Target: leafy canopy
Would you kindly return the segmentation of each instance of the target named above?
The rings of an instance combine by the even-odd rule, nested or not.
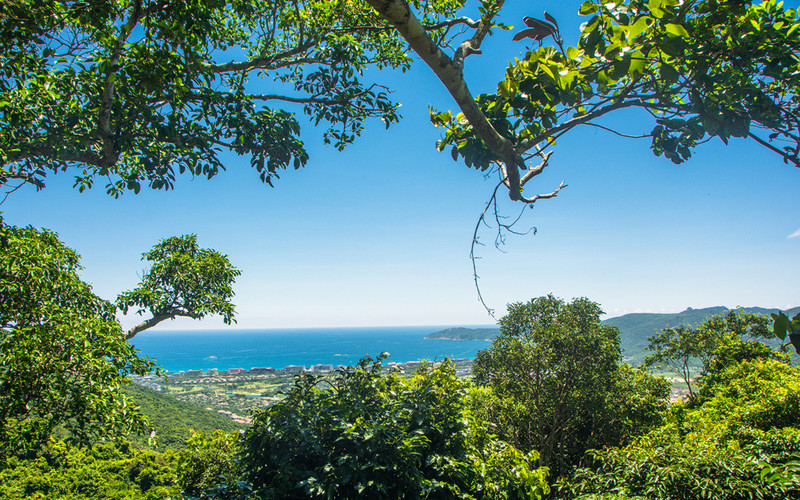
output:
[[[660,414],[666,407],[667,383],[642,371],[632,369],[622,364],[618,329],[600,323],[601,308],[584,297],[568,303],[549,294],[524,303],[509,304],[507,315],[500,320],[501,331],[490,347],[478,352],[473,369],[475,383],[491,388],[497,399],[486,405],[489,419],[500,427],[499,434],[521,449],[539,451],[543,465],[551,468],[553,477],[557,477],[582,461],[586,450],[621,443],[660,421]]]
[[[698,396],[692,385],[713,384],[717,375],[728,367],[744,360],[765,359],[773,358],[783,359],[785,353],[777,353],[760,341],[774,338],[774,332],[769,328],[770,322],[768,316],[737,310],[733,310],[725,315],[714,315],[696,326],[665,329],[649,339],[648,350],[654,352],[644,360],[647,366],[664,366],[669,367],[680,373],[689,390],[689,398],[693,399]]]
[[[139,356],[127,339],[163,320],[181,315],[197,318],[220,313],[227,322],[232,321],[234,311],[231,284],[239,272],[219,252],[198,248],[194,235],[165,239],[144,255],[154,264],[137,289],[121,294],[118,303],[123,310],[136,305],[154,316],[125,333],[116,318],[117,306],[98,297],[78,275],[80,267],[78,254],[64,245],[52,231],[5,226],[0,220],[0,383],[0,457],[7,453],[36,451],[60,426],[79,441],[122,437],[133,431],[150,434],[152,430],[148,420],[122,388],[130,382],[128,376],[162,372],[151,359]]]
[[[511,61],[495,93],[472,97],[463,70],[469,56],[480,54],[483,40],[492,30],[510,28],[497,21],[505,1],[482,0],[474,19],[461,14],[472,7],[462,0],[339,0],[333,1],[229,0],[197,1],[121,0],[43,2],[10,0],[0,6],[0,183],[27,182],[42,187],[49,172],[73,171],[79,189],[90,187],[98,176],[109,178],[106,188],[114,196],[146,186],[171,189],[179,173],[211,178],[224,168],[220,155],[227,151],[248,156],[260,179],[270,185],[283,169],[302,167],[308,160],[294,112],[300,110],[325,129],[324,140],[341,149],[356,139],[372,117],[391,125],[400,118],[385,86],[365,81],[368,67],[410,69],[407,45],[434,71],[455,100],[461,113],[432,111],[432,121],[446,130],[438,146],[478,170],[496,169],[511,198],[528,203],[555,196],[565,184],[548,194],[523,194],[525,185],[545,170],[560,136],[580,126],[610,127],[602,118],[625,109],[639,109],[652,123],[644,130],[624,133],[649,139],[653,152],[678,164],[690,158],[693,148],[710,139],[750,138],[790,163],[798,166],[798,60],[800,33],[797,12],[773,0],[758,3],[736,0],[588,0],[579,9],[587,18],[575,47],[564,46],[556,19],[525,18],[530,27],[515,40],[535,39],[540,46]]]
[[[559,498],[645,498],[674,499],[697,498],[733,499],[748,498],[771,499],[796,498],[800,492],[800,425],[800,371],[778,360],[760,359],[741,361],[727,367],[721,373],[713,394],[702,405],[693,408],[680,403],[673,404],[664,425],[640,437],[628,446],[594,452],[591,466],[577,471],[573,476],[561,482],[557,488]]]
[[[227,257],[216,250],[199,248],[196,235],[187,235],[179,237],[172,237],[162,240],[149,251],[143,254],[142,259],[152,263],[135,289],[118,295],[116,306],[125,314],[132,307],[138,308],[137,314],[150,313],[152,317],[128,331],[125,335],[128,339],[164,320],[182,316],[200,319],[208,315],[220,315],[226,324],[234,323],[235,306],[230,302],[234,295],[232,286],[235,279],[242,272],[231,264]]]
[[[121,327],[115,318],[113,305],[97,297],[78,275],[79,255],[62,244],[54,232],[0,225],[0,366],[0,455],[35,450],[45,442],[57,426],[62,426],[80,441],[87,441],[93,438],[118,437],[133,431],[150,432],[148,420],[138,412],[132,399],[121,392],[129,374],[142,375],[158,370],[153,361],[139,356],[125,339]]]
[[[446,361],[436,366],[423,366],[411,379],[405,380],[395,373],[381,373],[385,352],[375,360],[364,358],[355,366],[339,370],[330,378],[303,375],[297,378],[295,385],[279,403],[255,415],[253,425],[243,436],[236,473],[205,490],[204,498],[464,498],[541,498],[547,492],[546,469],[534,468],[537,453],[523,453],[488,433],[485,422],[476,419],[466,406],[468,383],[457,378],[452,363]],[[196,457],[184,461],[199,486],[206,485],[207,470],[215,471],[220,468],[207,458],[226,445],[219,436],[196,443]],[[196,492],[195,486],[184,484],[188,491]]]
[[[282,169],[303,167],[309,157],[299,136],[300,124],[291,109],[301,110],[316,124],[325,125],[324,141],[341,149],[360,135],[367,119],[378,118],[388,125],[398,120],[397,107],[383,86],[364,82],[364,71],[371,66],[407,69],[410,61],[402,42],[366,4],[353,0],[310,0],[291,2],[268,0],[115,0],[50,2],[11,0],[0,3],[0,182],[20,180],[42,188],[48,172],[73,171],[78,189],[90,188],[97,177],[108,178],[107,191],[116,196],[127,190],[138,192],[143,184],[156,189],[171,189],[178,173],[211,178],[224,169],[221,156],[226,151],[248,156],[261,181],[271,184]],[[437,0],[419,4],[422,15],[435,20],[439,13],[450,14],[462,3],[458,0]]]

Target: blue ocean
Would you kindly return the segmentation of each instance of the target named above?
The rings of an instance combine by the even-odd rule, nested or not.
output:
[[[171,372],[194,369],[219,369],[265,367],[282,368],[289,365],[311,366],[315,364],[352,365],[366,355],[374,357],[384,351],[391,354],[387,361],[401,363],[423,359],[440,360],[446,357],[473,359],[477,351],[491,345],[488,341],[425,340],[424,336],[446,328],[437,326],[417,326],[413,327],[368,327],[346,328],[231,330],[157,331],[140,333],[131,341],[142,354],[154,359],[165,369]]]

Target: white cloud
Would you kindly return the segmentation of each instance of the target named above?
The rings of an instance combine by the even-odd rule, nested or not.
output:
[[[798,230],[791,234],[786,238],[790,239],[800,237],[800,229],[798,229]]]

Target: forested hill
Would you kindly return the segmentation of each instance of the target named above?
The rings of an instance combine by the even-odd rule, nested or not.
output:
[[[604,320],[604,324],[619,328],[621,335],[621,343],[625,356],[635,363],[643,362],[647,354],[645,348],[648,344],[648,338],[660,330],[673,327],[697,324],[713,315],[726,313],[729,309],[723,306],[717,306],[699,309],[688,308],[680,313],[633,313]],[[769,314],[778,312],[778,309],[770,309],[758,307],[745,307],[743,311],[751,313]],[[791,317],[800,312],[800,306],[783,312]]]
[[[697,324],[713,315],[726,313],[729,309],[723,306],[717,306],[699,309],[688,308],[680,313],[633,313],[604,320],[602,323],[619,328],[621,335],[621,343],[625,356],[635,363],[643,362],[646,355],[645,347],[648,343],[648,338],[660,330],[673,327]],[[456,327],[434,332],[424,338],[429,339],[470,340],[491,340],[499,333],[499,329],[490,327],[484,328],[470,328]],[[742,310],[752,313],[769,314],[776,313],[778,309],[770,309],[759,307],[749,307]],[[791,318],[800,311],[800,307],[796,307],[784,312]]]
[[[494,327],[480,328],[473,328],[455,327],[453,328],[449,328],[427,335],[425,339],[455,340],[460,341],[487,340],[491,340],[499,334],[499,328]]]

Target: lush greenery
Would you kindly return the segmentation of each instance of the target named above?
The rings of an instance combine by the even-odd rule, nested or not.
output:
[[[0,355],[0,455],[35,452],[59,428],[83,443],[99,438],[118,439],[132,432],[152,434],[152,429],[132,399],[121,391],[129,382],[129,375],[161,374],[153,361],[139,356],[129,343],[115,315],[117,306],[98,297],[78,275],[80,268],[78,254],[61,243],[52,231],[6,226],[0,220]],[[140,331],[177,314],[174,309],[196,318],[211,313],[232,314],[230,285],[238,271],[218,252],[197,248],[194,235],[161,241],[146,257],[153,262],[153,270],[145,274],[145,280],[134,291],[123,294],[119,300],[124,310],[134,303],[151,310],[154,315]]]
[[[107,192],[117,195],[128,190],[139,191],[142,184],[158,189],[170,189],[179,174],[211,178],[224,168],[221,158],[223,151],[249,156],[257,178],[271,184],[283,168],[301,168],[308,160],[296,116],[284,106],[299,107],[319,125],[328,124],[323,139],[341,149],[355,139],[371,117],[388,125],[398,120],[397,107],[384,87],[364,81],[363,74],[371,66],[407,69],[410,62],[401,39],[390,30],[364,28],[385,25],[367,4],[356,1],[307,0],[303,1],[239,0],[188,1],[122,0],[39,2],[8,0],[0,6],[0,182],[19,180],[41,187],[48,173],[64,170],[73,172],[79,189],[90,187],[97,178],[107,179]],[[424,16],[452,15],[459,1],[436,0],[419,4]],[[253,92],[251,81],[268,80],[274,92]]]
[[[668,386],[663,379],[656,379],[645,372],[622,365],[618,329],[601,324],[599,317],[603,313],[597,304],[583,298],[567,303],[551,295],[522,303],[509,304],[508,314],[500,320],[501,333],[489,348],[478,353],[473,370],[475,383],[491,388],[495,398],[485,403],[484,409],[499,428],[499,434],[521,449],[539,451],[542,463],[556,476],[566,473],[581,461],[588,449],[617,445],[660,421],[660,412],[666,409]]]
[[[146,415],[155,433],[155,443],[142,436],[129,435],[128,440],[136,447],[156,450],[160,451],[169,450],[177,451],[184,448],[187,442],[192,436],[193,431],[201,433],[212,433],[216,430],[221,430],[227,432],[237,432],[244,429],[244,425],[235,422],[228,417],[193,404],[180,401],[170,396],[136,384],[132,384],[125,387],[122,392],[134,400],[142,414]]]
[[[51,441],[24,456],[7,454],[0,464],[0,495],[10,498],[104,498],[137,499],[176,497],[237,499],[266,498],[605,498],[792,498],[800,493],[800,370],[788,364],[788,355],[760,342],[772,334],[767,317],[738,312],[712,317],[697,328],[667,329],[662,335],[694,338],[701,333],[707,347],[694,398],[666,406],[667,382],[620,362],[619,331],[599,322],[600,308],[588,299],[563,300],[549,296],[509,305],[509,314],[500,321],[501,335],[476,359],[474,380],[457,378],[452,362],[424,366],[411,377],[383,368],[383,355],[326,376],[299,375],[280,402],[255,414],[253,425],[242,434],[227,424],[228,432],[213,431],[216,415],[172,402],[155,391],[137,388],[132,394],[156,426],[167,423],[158,434],[168,451],[137,450],[128,444],[95,443],[92,449],[73,441]],[[198,425],[195,432],[186,429],[189,420]],[[654,337],[653,352],[664,346]]]
[[[664,381],[622,365],[618,330],[599,323],[600,307],[585,298],[568,303],[550,296],[511,305],[495,342],[475,363],[475,387],[456,378],[451,363],[427,367],[410,380],[380,371],[381,360],[366,360],[327,379],[300,376],[281,402],[257,414],[246,434],[195,434],[173,470],[174,457],[101,442],[134,431],[149,434],[150,424],[122,388],[130,376],[157,370],[151,360],[140,358],[124,338],[176,315],[196,317],[217,313],[232,321],[231,282],[239,274],[221,253],[199,249],[193,235],[164,240],[143,257],[152,264],[141,285],[112,303],[97,297],[78,275],[80,258],[49,231],[0,224],[0,490],[6,497],[81,498],[164,498],[177,493],[222,498],[275,497],[538,498],[549,493],[563,497],[617,495],[651,498],[785,498],[798,496],[800,389],[797,370],[761,341],[771,335],[799,346],[800,319],[777,313],[771,330],[765,318],[733,314],[654,336],[652,363],[675,362],[690,384],[689,360],[700,360],[699,387],[688,402],[666,409]],[[654,153],[681,164],[707,139],[750,138],[788,164],[800,165],[798,106],[800,34],[797,12],[771,0],[756,4],[741,0],[589,0],[580,9],[588,17],[575,47],[565,47],[555,18],[523,19],[529,27],[516,35],[541,43],[510,64],[495,93],[472,97],[463,68],[491,30],[508,28],[496,21],[504,1],[406,0],[208,0],[65,0],[58,2],[7,0],[0,4],[0,184],[27,183],[41,189],[48,174],[69,170],[81,190],[104,178],[108,193],[171,188],[179,173],[211,178],[224,168],[220,158],[228,152],[249,156],[260,180],[270,184],[282,169],[302,167],[308,159],[295,116],[285,107],[296,106],[325,128],[324,139],[340,149],[355,140],[371,117],[391,125],[399,116],[386,88],[365,81],[368,67],[410,68],[406,42],[447,88],[461,113],[431,111],[432,122],[445,130],[438,147],[473,168],[494,171],[511,198],[528,204],[558,195],[564,184],[541,196],[523,190],[549,166],[559,137],[627,109],[651,120],[644,131]],[[130,307],[153,317],[125,334],[114,316]],[[253,93],[258,77],[272,82],[275,94]],[[476,20],[460,15],[477,6]],[[70,440],[51,439],[59,428]]]
[[[180,488],[176,482],[175,469],[177,458],[174,454],[137,450],[126,444],[101,443],[90,446],[81,446],[60,441],[48,443],[34,458],[11,457],[0,463],[0,498],[6,499],[77,500],[87,499],[108,500],[162,500],[179,497]]]
[[[64,426],[69,433],[85,442],[96,437],[119,437],[133,431],[150,433],[148,421],[136,410],[135,403],[120,390],[128,383],[127,374],[143,375],[157,369],[152,361],[138,356],[126,339],[115,317],[113,305],[97,297],[79,277],[79,256],[60,242],[56,234],[49,231],[5,226],[0,222],[0,380],[0,455],[32,451],[42,445],[58,426]]]
[[[180,316],[201,319],[208,315],[219,315],[227,325],[234,321],[235,308],[231,301],[234,295],[232,287],[235,279],[242,273],[231,264],[226,256],[215,250],[199,248],[196,235],[185,235],[180,237],[172,237],[162,240],[141,257],[151,264],[136,289],[118,295],[116,302],[118,308],[124,315],[131,308],[137,308],[137,314],[149,313],[152,317],[126,332],[127,340],[162,321]]]
[[[772,0],[756,4],[738,0],[588,0],[579,9],[587,18],[575,48],[564,45],[556,19],[524,19],[529,28],[517,34],[516,40],[530,38],[541,43],[511,62],[495,93],[472,97],[464,74],[469,55],[481,53],[483,40],[493,30],[510,28],[497,21],[505,1],[482,0],[477,7],[462,0],[304,0],[291,2],[266,0],[215,0],[210,2],[138,0],[36,2],[7,0],[0,7],[0,183],[22,182],[42,187],[48,173],[70,170],[80,190],[91,186],[97,178],[107,179],[107,191],[115,195],[142,187],[170,188],[180,173],[211,178],[224,168],[220,156],[226,151],[248,156],[260,179],[270,184],[283,168],[299,168],[309,160],[292,109],[301,109],[317,125],[325,125],[324,140],[341,149],[356,139],[372,117],[388,125],[400,119],[386,87],[367,81],[368,67],[410,69],[406,43],[439,78],[460,109],[460,113],[431,111],[432,122],[446,131],[438,146],[474,169],[496,169],[511,198],[527,203],[555,196],[564,185],[545,195],[526,195],[523,187],[547,169],[558,138],[580,126],[596,126],[607,115],[635,109],[651,122],[644,131],[654,153],[677,163],[687,160],[695,147],[709,139],[750,138],[788,163],[798,165],[796,52],[800,49],[797,13]],[[255,92],[260,79],[270,82],[270,93]]]
[[[546,470],[535,468],[536,452],[522,453],[486,432],[486,423],[476,418],[467,406],[467,384],[457,378],[451,362],[422,367],[412,379],[405,379],[393,373],[381,374],[382,355],[376,360],[365,358],[356,366],[339,371],[331,380],[302,375],[284,400],[256,416],[253,426],[244,435],[238,473],[225,483],[210,488],[209,495],[227,498],[244,498],[251,494],[258,498],[353,498],[365,496],[376,498],[540,498],[547,491]]]
[[[577,471],[574,476],[560,485],[560,495],[564,496],[612,494],[621,497],[669,499],[702,498],[727,499],[749,498],[770,499],[797,498],[800,490],[800,371],[775,360],[758,360],[739,363],[727,368],[711,390],[712,395],[699,407],[676,404],[669,411],[665,425],[639,438],[630,446],[595,452],[591,466]]]
[[[721,306],[696,309],[689,308],[678,313],[633,313],[603,320],[603,324],[616,327],[620,330],[620,337],[624,355],[631,363],[636,364],[644,363],[646,358],[650,354],[647,350],[650,337],[662,330],[678,327],[691,327],[699,324],[715,315],[723,315],[728,313],[731,309]],[[779,313],[778,309],[770,309],[758,307],[735,308],[746,313],[762,314],[766,315]],[[800,313],[800,306],[784,311],[791,316]],[[773,342],[776,346],[778,342]]]
[[[646,358],[646,365],[667,365],[680,374],[687,386],[690,398],[696,397],[692,383],[696,376],[702,374],[705,384],[711,382],[716,375],[732,364],[746,360],[773,357],[785,358],[786,354],[777,353],[761,342],[766,339],[774,338],[774,332],[769,329],[770,320],[767,316],[736,310],[724,315],[715,315],[709,318],[696,327],[679,327],[667,329],[650,338],[648,349],[654,353]],[[781,351],[785,351],[785,346],[781,346]],[[697,371],[693,376],[693,371],[696,366]]]

